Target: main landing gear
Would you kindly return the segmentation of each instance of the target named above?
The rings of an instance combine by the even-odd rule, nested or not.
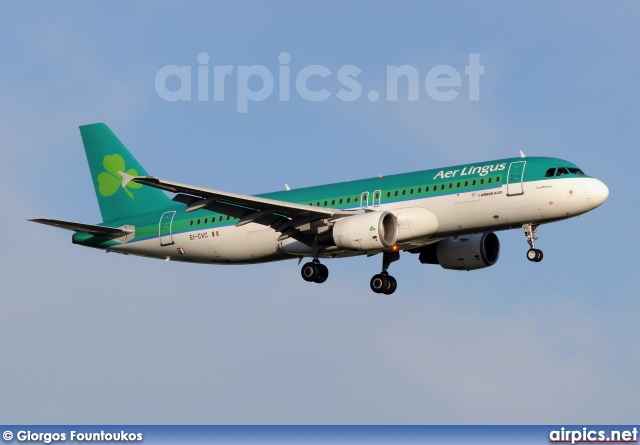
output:
[[[528,260],[534,262],[540,262],[543,258],[543,253],[540,249],[536,249],[534,243],[538,239],[535,235],[539,224],[531,223],[529,224],[525,224],[521,227],[527,237],[527,241],[530,247],[526,255]]]
[[[302,267],[301,271],[301,275],[304,280],[308,282],[322,283],[326,281],[328,277],[329,273],[328,268],[324,265],[320,263],[316,258],[311,262],[305,263]]]
[[[391,252],[383,252],[383,263],[382,272],[373,276],[370,282],[370,286],[373,292],[389,295],[393,294],[397,288],[397,283],[396,279],[388,274],[387,270],[392,262],[399,260],[400,256],[399,251],[395,251]]]
[[[396,279],[388,274],[387,270],[392,262],[399,260],[401,254],[397,251],[383,252],[383,263],[381,273],[374,275],[370,282],[370,287],[375,293],[379,293],[389,295],[393,294],[397,288],[397,283]],[[304,280],[308,282],[322,283],[327,280],[329,273],[328,269],[325,265],[321,264],[316,257],[312,261],[304,264],[301,269],[301,275]]]

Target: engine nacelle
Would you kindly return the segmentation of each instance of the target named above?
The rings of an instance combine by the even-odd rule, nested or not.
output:
[[[399,228],[398,241],[402,242],[432,236],[437,232],[439,225],[436,215],[429,209],[421,207],[409,207],[407,208],[395,209],[391,211],[397,218]]]
[[[422,264],[440,264],[444,269],[463,270],[472,270],[484,268],[494,265],[498,261],[500,250],[500,245],[498,237],[494,232],[479,234],[449,238],[432,245],[427,246],[420,254],[419,259]]]
[[[396,243],[398,235],[398,225],[397,218],[392,214],[388,212],[370,212],[346,217],[337,221],[328,231],[317,235],[316,242],[321,245],[334,245],[343,249],[363,251],[369,251],[380,250],[391,247]]]

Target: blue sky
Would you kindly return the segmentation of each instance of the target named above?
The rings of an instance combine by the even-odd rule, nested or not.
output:
[[[0,382],[0,420],[12,423],[633,423],[640,413],[638,297],[636,217],[639,203],[631,185],[638,164],[640,72],[637,2],[545,2],[534,5],[506,2],[215,2],[138,2],[94,3],[5,2],[0,20],[0,137],[3,159],[0,181],[4,194],[0,266],[5,290],[0,298],[0,354],[3,366]],[[374,176],[515,156],[519,153],[566,158],[609,185],[610,198],[602,207],[584,216],[540,228],[538,245],[546,254],[539,265],[525,260],[526,242],[521,231],[500,232],[501,260],[491,269],[465,273],[422,265],[408,253],[390,269],[399,282],[398,292],[388,299],[372,294],[367,283],[380,266],[378,257],[327,261],[332,275],[322,287],[302,282],[296,261],[241,267],[194,266],[107,254],[71,245],[69,233],[28,223],[25,218],[49,217],[92,223],[100,218],[77,126],[105,121],[152,175],[228,191],[257,193]],[[197,67],[200,52],[210,55],[209,65],[264,66],[277,74],[281,52],[290,53],[292,74],[309,65],[323,65],[333,73],[346,64],[357,66],[365,95],[348,103],[333,96],[322,102],[309,102],[294,94],[289,102],[279,101],[276,94],[237,113],[237,78],[232,75],[223,101],[164,101],[155,89],[155,75],[166,65]],[[367,100],[368,90],[385,91],[387,66],[414,65],[422,79],[436,65],[449,65],[463,74],[459,97],[447,102],[432,100],[422,87],[418,101]],[[470,101],[464,68],[471,54],[478,54],[484,68],[478,101]],[[338,90],[335,75],[311,86]]]

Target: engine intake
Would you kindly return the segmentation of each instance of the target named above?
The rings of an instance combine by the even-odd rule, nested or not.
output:
[[[346,217],[337,221],[330,229],[316,236],[316,241],[318,245],[332,246],[334,245],[340,248],[350,250],[367,251],[380,250],[391,247],[396,243],[398,235],[398,224],[397,219],[392,213],[386,212],[370,212]]]
[[[440,264],[444,269],[461,270],[474,270],[488,267],[493,265],[499,260],[500,246],[499,239],[495,233],[489,233],[479,234],[449,238],[432,245],[427,246],[421,250],[419,258],[420,262],[424,264]]]

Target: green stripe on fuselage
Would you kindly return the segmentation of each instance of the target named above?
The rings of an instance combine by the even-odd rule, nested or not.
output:
[[[381,192],[380,203],[385,204],[496,188],[506,185],[509,167],[512,162],[526,162],[524,172],[523,182],[558,179],[567,177],[545,177],[546,172],[551,168],[565,167],[578,168],[575,164],[561,159],[544,157],[533,157],[529,158],[514,158],[399,174],[263,194],[256,196],[294,203],[342,209],[360,208],[363,191],[369,193],[369,207],[373,207],[375,191]],[[171,228],[172,234],[215,229],[233,225],[239,220],[203,209],[189,213],[185,213],[186,206],[177,203],[161,211],[132,216],[102,224],[111,227],[119,227],[126,224],[136,226],[135,238],[132,242],[155,238],[159,236],[158,222],[162,213],[166,211],[177,211]],[[75,243],[93,247],[105,248],[119,244],[115,241],[83,233],[75,233],[73,239]]]

